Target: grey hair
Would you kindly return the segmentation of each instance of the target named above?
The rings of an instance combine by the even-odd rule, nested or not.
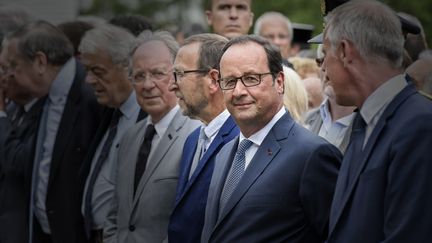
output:
[[[86,32],[80,44],[79,49],[80,53],[90,53],[95,54],[101,50],[105,50],[111,58],[112,62],[117,65],[121,65],[127,67],[129,63],[130,52],[133,45],[135,41],[134,35],[125,29],[109,24],[104,24],[97,27]]]
[[[20,27],[34,19],[34,17],[29,14],[26,10],[17,6],[0,6],[0,43],[6,35],[8,33],[16,30]]]
[[[293,37],[293,26],[290,20],[284,15],[278,12],[271,11],[263,14],[256,20],[254,28],[254,34],[257,35],[261,35],[261,31],[262,25],[264,21],[273,18],[278,18],[284,21],[286,25],[288,32],[288,33],[290,40],[291,41]]]
[[[72,56],[74,52],[72,44],[63,32],[55,26],[45,21],[40,20],[26,24],[17,30],[8,34],[6,40],[16,39],[18,44],[18,50],[21,55],[29,60],[34,60],[38,52],[44,53],[49,64],[57,66],[60,66],[66,63]]]
[[[385,62],[394,68],[402,68],[404,45],[404,39],[401,28],[401,24],[396,14],[391,8],[384,4],[377,1],[353,0],[341,5],[329,13],[326,17],[326,28],[325,32],[333,50],[337,47],[342,40],[348,40],[354,44],[363,58],[373,63],[380,63]]]
[[[134,46],[132,49],[132,56],[138,48],[141,45],[150,41],[159,41],[163,42],[168,49],[171,55],[172,61],[173,63],[179,48],[179,45],[175,39],[172,35],[172,34],[167,31],[157,31],[153,32],[148,30],[144,30],[137,38]]]
[[[223,48],[228,41],[228,39],[224,37],[217,34],[206,33],[202,34],[193,35],[189,37],[184,40],[181,46],[189,45],[195,43],[200,43],[199,52],[199,57],[197,63],[198,69],[202,69],[205,70],[213,68],[214,69],[219,69],[219,59],[222,53]]]

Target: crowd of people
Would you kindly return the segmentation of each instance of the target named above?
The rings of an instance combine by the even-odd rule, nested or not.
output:
[[[377,0],[325,0],[321,6],[324,19],[324,32],[309,41],[319,45],[303,54],[291,49],[294,32],[290,19],[279,12],[267,12],[255,19],[251,0],[208,0],[204,9],[212,34],[201,29],[177,39],[168,31],[155,29],[147,17],[136,15],[121,15],[100,23],[82,20],[69,21],[57,25],[35,18],[20,8],[0,7],[0,243],[92,243],[303,242],[432,242],[432,211],[427,208],[432,202],[432,95],[432,51],[428,49],[421,24],[416,18],[405,13],[398,13]]]

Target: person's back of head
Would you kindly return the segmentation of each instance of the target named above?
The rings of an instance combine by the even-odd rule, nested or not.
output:
[[[82,21],[77,20],[73,21],[69,21],[61,23],[57,26],[60,30],[62,30],[69,39],[71,42],[74,48],[74,55],[77,56],[80,54],[78,50],[81,40],[86,32],[94,27],[92,24]]]
[[[404,46],[406,51],[413,62],[417,60],[421,52],[427,49],[428,47],[424,30],[422,25],[419,19],[416,17],[407,13],[399,12],[398,14],[399,16],[408,20],[415,24],[420,28],[420,33],[418,34],[414,34],[408,33],[407,32]]]
[[[137,36],[142,32],[145,30],[153,30],[153,25],[150,20],[146,17],[141,15],[118,15],[109,20],[109,23],[118,26],[122,27],[130,31],[133,35]]]
[[[293,119],[300,123],[304,122],[302,119],[304,114],[308,111],[308,95],[305,87],[299,75],[292,69],[283,65],[284,77],[284,104],[290,113]]]
[[[401,23],[395,12],[385,4],[377,1],[352,0],[336,8],[327,15],[326,20],[326,26],[325,30],[326,36],[330,43],[332,48],[336,48],[342,40],[347,40],[353,43],[356,48],[363,59],[370,63],[381,64],[385,63],[389,66],[395,68],[401,68],[403,59],[403,51],[404,39],[401,28]]]

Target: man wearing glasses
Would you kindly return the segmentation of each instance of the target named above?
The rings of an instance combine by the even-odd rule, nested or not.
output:
[[[284,78],[281,53],[262,37],[244,36],[233,39],[225,46],[220,60],[219,85],[223,91],[225,103],[227,107],[240,129],[240,135],[224,146],[218,154],[208,196],[202,242],[322,242],[326,239],[328,217],[339,165],[341,160],[341,155],[337,148],[295,123],[283,106]]]
[[[108,213],[103,242],[109,243],[118,242],[126,243],[145,242],[162,242],[167,236],[168,223],[175,197],[179,170],[179,164],[185,140],[188,135],[201,124],[197,121],[193,121],[182,115],[177,104],[177,99],[174,93],[168,90],[168,85],[173,80],[172,68],[174,59],[178,49],[178,45],[173,37],[167,32],[145,32],[138,37],[138,45],[132,50],[131,71],[131,77],[140,107],[147,112],[149,116],[129,129],[124,136],[119,146],[115,195],[112,201],[112,207]]]
[[[229,41],[225,38],[215,34],[201,34],[189,37],[183,43],[176,57],[174,65],[175,82],[170,85],[170,89],[174,91],[179,100],[179,104],[184,114],[191,118],[201,120],[204,124],[191,134],[186,141],[181,162],[179,182],[174,209],[170,219],[168,234],[170,242],[178,242],[185,243],[200,242],[202,228],[204,223],[204,216],[208,190],[214,167],[216,155],[224,145],[238,135],[239,130],[224,104],[222,91],[217,83],[218,75],[217,66],[223,46]]]

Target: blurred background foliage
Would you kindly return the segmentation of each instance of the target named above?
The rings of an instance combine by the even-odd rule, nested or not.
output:
[[[109,18],[115,15],[128,13],[141,14],[148,17],[153,20],[153,24],[159,28],[172,28],[174,25],[180,29],[184,28],[193,23],[198,23],[207,29],[204,13],[204,0],[94,0],[90,7],[81,11],[81,14],[92,15]],[[282,13],[288,17],[292,22],[315,25],[314,34],[318,33],[322,31],[322,16],[320,8],[320,0],[254,0],[253,5],[253,10],[256,19],[263,13],[267,11],[277,11]],[[426,34],[429,47],[432,47],[432,1],[420,0],[415,1],[401,0],[381,0],[398,12],[404,12],[417,17],[421,22]]]

